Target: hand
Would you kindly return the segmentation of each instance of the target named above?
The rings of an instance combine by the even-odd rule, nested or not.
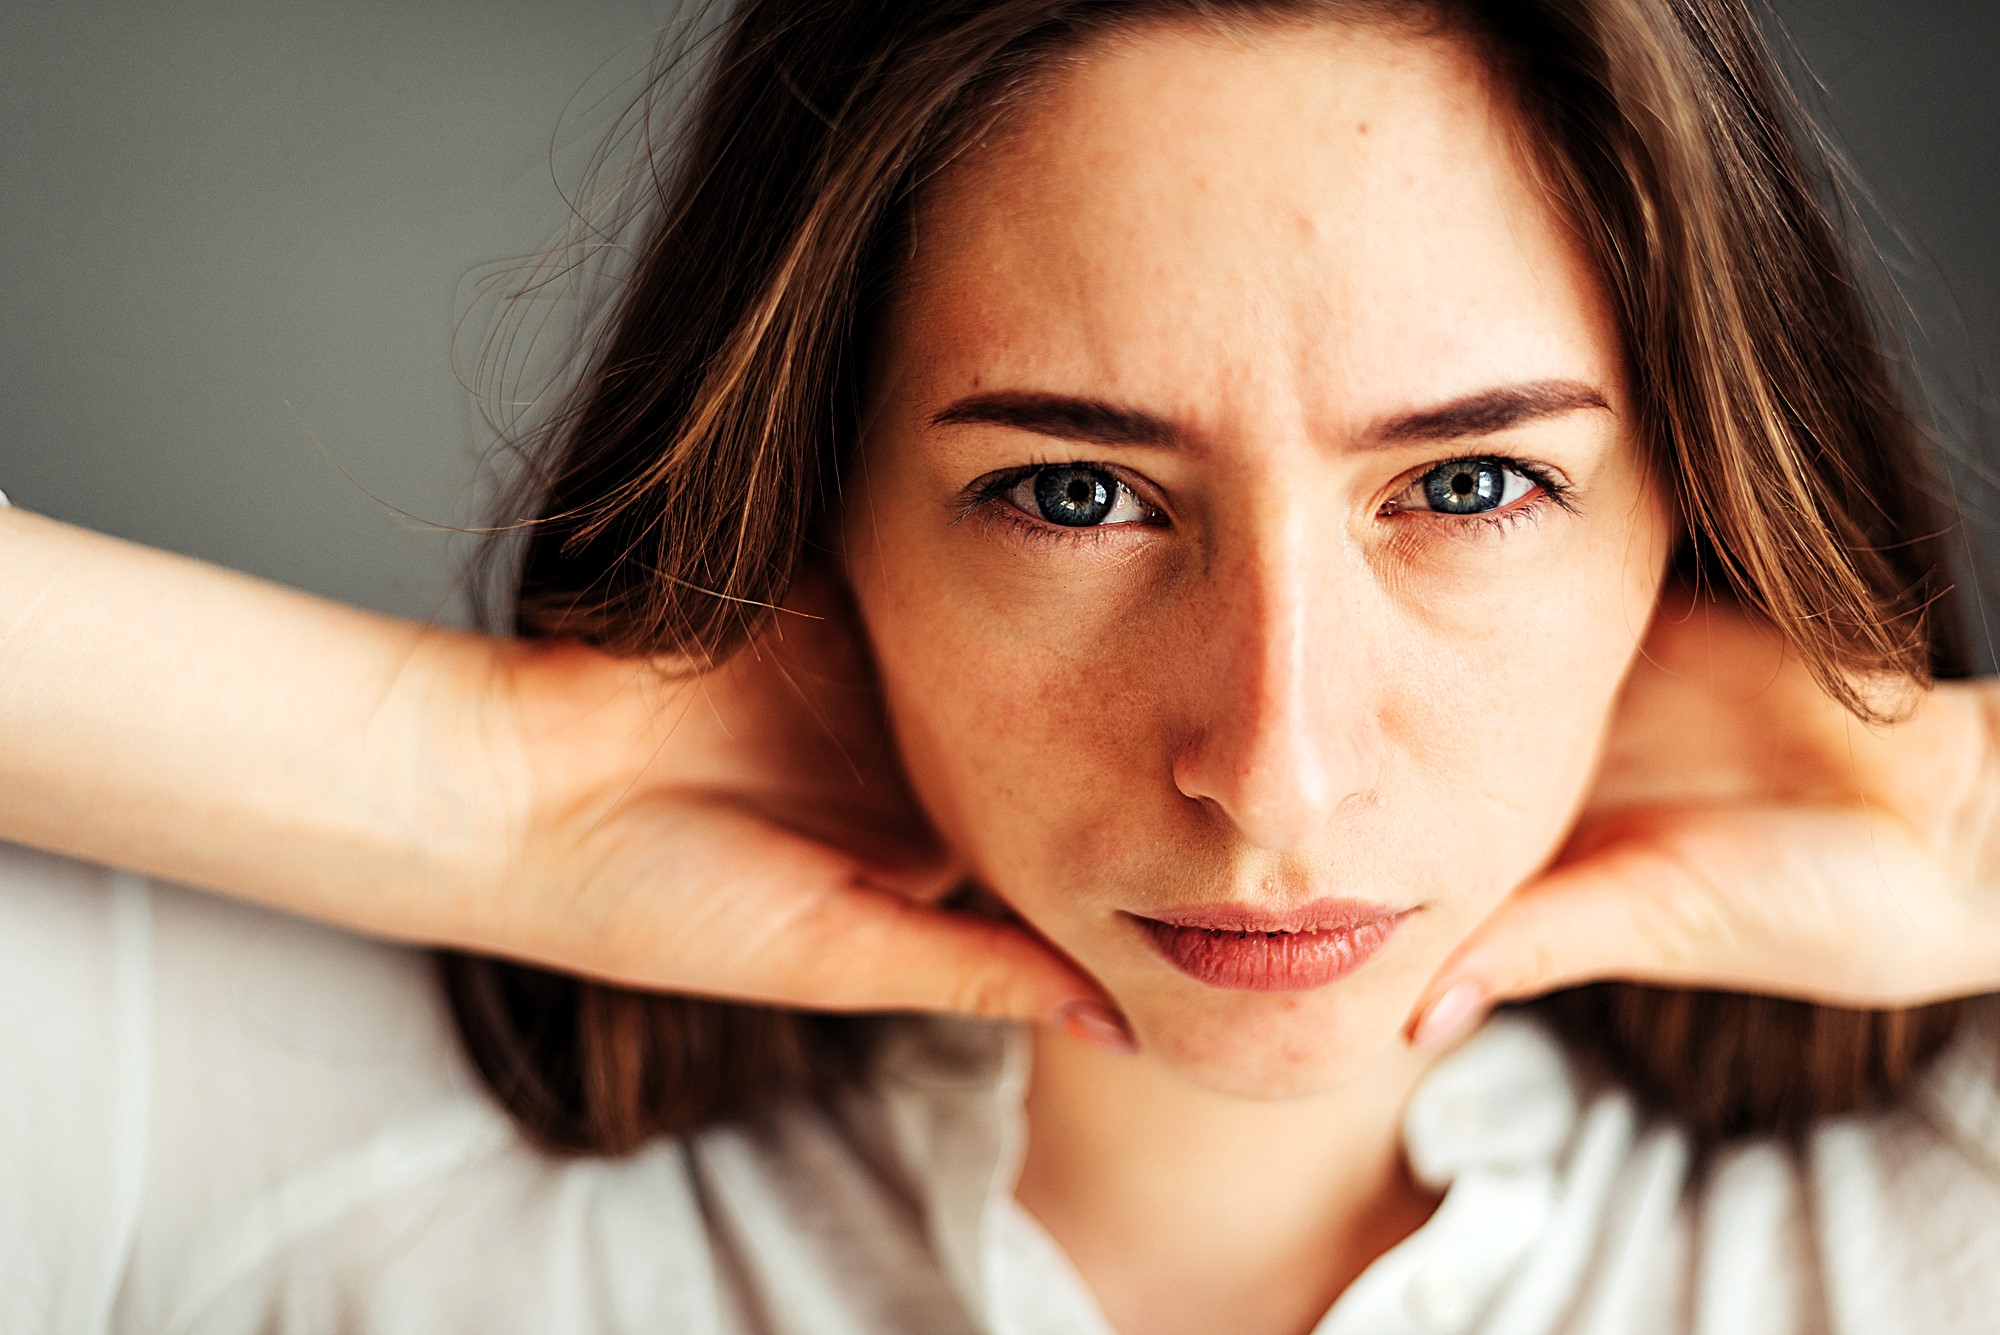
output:
[[[715,671],[678,676],[571,644],[515,646],[485,694],[473,751],[498,777],[488,797],[509,814],[490,883],[505,887],[498,899],[461,912],[442,934],[461,944],[631,985],[822,1009],[947,1010],[1077,1023],[1101,1039],[1120,1024],[1094,986],[1018,924],[935,907],[964,877],[936,843],[901,777],[888,727],[844,591],[830,578],[806,576],[760,638]]]
[[[721,670],[680,677],[573,645],[516,643],[380,616],[13,509],[0,510],[0,605],[10,618],[0,655],[0,838],[122,866],[394,940],[491,952],[635,985],[833,1009],[945,1009],[1064,1020],[1077,1036],[1122,1044],[1121,1024],[1088,981],[1022,928],[933,907],[960,877],[934,844],[901,781],[851,614],[834,585],[808,578],[762,639]]]
[[[1415,1013],[1413,1041],[1442,1043],[1499,1002],[1608,978],[1782,995],[1842,1006],[1903,1006],[2000,989],[2000,696],[1989,681],[1947,682],[1927,692],[1902,691],[1908,714],[1892,726],[1864,725],[1824,693],[1774,630],[1723,603],[1664,597],[1614,715],[1597,780],[1570,837],[1542,874],[1512,894],[1442,967]]]

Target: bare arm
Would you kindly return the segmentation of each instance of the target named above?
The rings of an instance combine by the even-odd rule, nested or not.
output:
[[[21,511],[0,508],[0,837],[172,878],[393,939],[480,949],[639,986],[837,1009],[942,1009],[1065,1021],[1101,1036],[1118,1024],[1088,981],[1022,928],[933,908],[960,873],[930,840],[897,775],[861,773],[846,758],[883,749],[850,745],[839,730],[870,727],[868,688],[842,678],[837,616],[798,614],[790,630],[719,671],[683,680],[579,646],[500,640],[379,616]]]
[[[2,837],[202,885],[352,926],[423,938],[437,935],[430,903],[491,877],[500,859],[488,820],[436,744],[439,710],[448,712],[485,655],[476,637],[372,614],[15,509],[0,509],[0,832]]]

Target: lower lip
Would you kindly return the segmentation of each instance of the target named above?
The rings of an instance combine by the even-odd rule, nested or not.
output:
[[[1312,932],[1275,932],[1226,930],[1171,924],[1133,915],[1153,945],[1167,961],[1196,981],[1221,989],[1264,992],[1305,991],[1325,986],[1361,968],[1387,941],[1408,914],[1401,912]]]

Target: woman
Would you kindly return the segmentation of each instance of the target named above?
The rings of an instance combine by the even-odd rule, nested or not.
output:
[[[81,847],[74,790],[32,793],[10,835],[150,866],[413,940],[483,951],[448,957],[448,1022],[408,957],[173,893],[61,885],[74,864],[21,863],[18,946],[75,1052],[202,1055],[199,1077],[145,1081],[138,1055],[53,1109],[17,1109],[14,1159],[41,1172],[83,1165],[122,1080],[158,1099],[107,1133],[110,1205],[75,1212],[72,1309],[139,1328],[1237,1331],[1968,1329],[1993,1308],[2000,1099],[1984,1009],[1830,1010],[1801,1001],[1626,987],[1561,997],[1548,1020],[1506,1016],[1464,1036],[1494,1002],[1587,978],[1645,979],[1826,1002],[1837,1008],[1938,1003],[2000,990],[1991,696],[1927,683],[1958,666],[1940,595],[1913,437],[1743,14],[1732,5],[1060,4],[739,7],[722,37],[652,228],[535,473],[517,616],[529,634],[671,655],[706,669],[691,681],[652,678],[578,648],[498,654],[480,642],[427,636],[407,671],[380,628],[270,595],[258,642],[329,661],[300,675],[314,703],[277,736],[266,805],[191,766],[194,814],[225,807],[245,839],[183,838],[184,851]],[[1031,1028],[763,1010],[730,997],[859,1011],[952,1005],[1062,1021]],[[272,890],[256,843],[320,812],[300,838],[335,855],[304,889]],[[439,785],[407,747],[496,758],[489,777]],[[950,959],[884,977],[884,940],[933,941]],[[57,671],[36,680],[61,706],[90,694]],[[252,624],[230,581],[187,578]],[[491,953],[585,969],[612,983],[500,962]]]

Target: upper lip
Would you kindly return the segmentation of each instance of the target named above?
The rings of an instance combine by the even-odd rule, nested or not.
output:
[[[1232,932],[1292,933],[1351,930],[1401,916],[1409,910],[1358,899],[1325,898],[1282,908],[1265,908],[1229,901],[1157,909],[1131,915],[1166,925]]]

